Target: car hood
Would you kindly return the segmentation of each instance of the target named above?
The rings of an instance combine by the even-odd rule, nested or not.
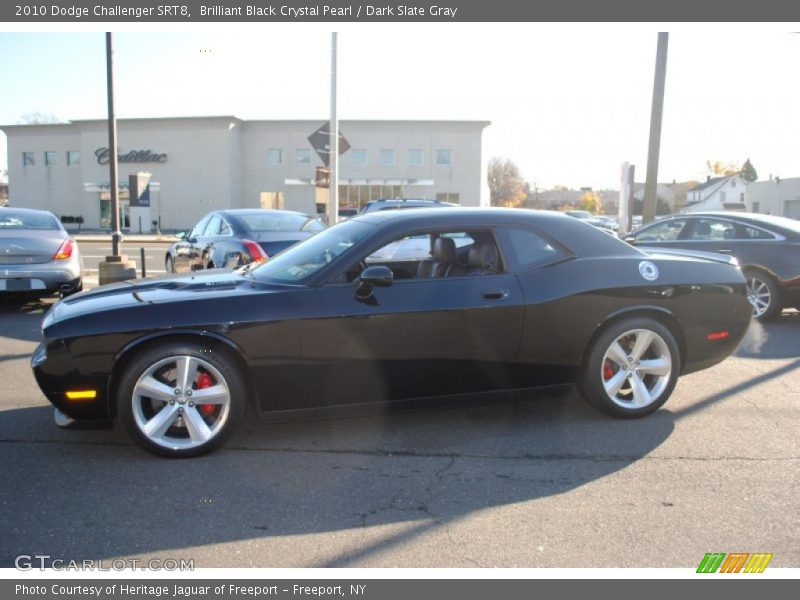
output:
[[[57,303],[48,314],[49,319],[54,322],[81,315],[133,306],[195,301],[211,298],[218,298],[226,295],[286,291],[297,286],[265,284],[239,273],[223,269],[211,269],[188,274],[128,281],[103,286],[71,296]]]

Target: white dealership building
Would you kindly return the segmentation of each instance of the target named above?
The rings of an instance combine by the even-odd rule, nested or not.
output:
[[[133,231],[149,231],[156,222],[165,230],[190,228],[209,210],[257,207],[297,210],[311,214],[325,210],[329,190],[317,186],[317,168],[324,165],[316,150],[325,136],[309,137],[326,124],[324,120],[244,120],[230,116],[207,117],[118,119],[118,142],[120,195],[124,222]],[[341,146],[347,148],[339,160],[340,207],[357,208],[376,198],[419,198],[438,199],[470,206],[488,206],[487,159],[483,151],[483,134],[488,121],[435,121],[345,120],[340,122]],[[108,130],[106,120],[80,120],[61,124],[13,125],[0,127],[7,134],[10,206],[46,209],[69,221],[81,216],[86,229],[108,228],[110,212]],[[130,208],[127,188],[128,176],[140,172],[150,173],[149,200],[141,207]]]

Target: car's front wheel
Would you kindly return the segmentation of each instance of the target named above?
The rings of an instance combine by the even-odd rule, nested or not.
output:
[[[170,457],[185,457],[196,456],[209,452],[224,442],[238,426],[244,414],[246,401],[246,390],[241,374],[233,361],[225,354],[209,347],[188,343],[168,343],[151,348],[136,356],[126,368],[120,380],[117,399],[117,413],[125,429],[138,444],[154,454]]]
[[[744,274],[747,284],[747,297],[753,308],[753,317],[764,322],[777,316],[782,311],[780,292],[778,285],[773,278],[757,270],[746,270]]]
[[[625,418],[639,417],[652,413],[665,403],[674,389],[680,369],[680,354],[678,345],[669,329],[658,321],[644,316],[622,320],[607,327],[590,347],[583,366],[580,382],[580,390],[585,399],[595,406],[616,417]]]

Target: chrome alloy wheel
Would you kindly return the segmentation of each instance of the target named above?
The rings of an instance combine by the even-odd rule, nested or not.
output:
[[[203,359],[186,355],[163,358],[147,368],[137,381],[133,389],[132,400],[133,415],[136,425],[143,435],[157,445],[171,449],[192,449],[207,443],[222,430],[229,416],[231,404],[231,394],[227,383],[218,369]]]
[[[640,409],[657,401],[669,384],[672,370],[672,357],[668,345],[660,335],[647,329],[634,329],[621,334],[606,350],[601,366],[601,376],[604,389],[610,400],[620,407],[627,409]]]
[[[755,275],[747,274],[747,298],[753,308],[753,317],[758,318],[765,314],[769,310],[772,299],[772,294],[768,285],[762,279]]]

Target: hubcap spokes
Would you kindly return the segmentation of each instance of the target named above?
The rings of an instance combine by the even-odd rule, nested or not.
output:
[[[165,358],[152,365],[142,374],[134,387],[132,401],[134,419],[141,432],[154,443],[172,449],[190,449],[206,443],[218,434],[227,420],[230,408],[230,391],[222,374],[209,362],[193,356],[183,355]]]
[[[755,277],[749,277],[747,281],[747,296],[749,301],[753,307],[753,316],[760,317],[766,312],[770,305],[771,299],[771,294],[769,288],[765,282]]]
[[[620,336],[609,346],[602,361],[601,376],[604,388],[609,398],[616,404],[627,409],[635,409],[642,408],[658,400],[668,385],[672,369],[671,353],[664,339],[653,331],[642,329],[628,331]]]

